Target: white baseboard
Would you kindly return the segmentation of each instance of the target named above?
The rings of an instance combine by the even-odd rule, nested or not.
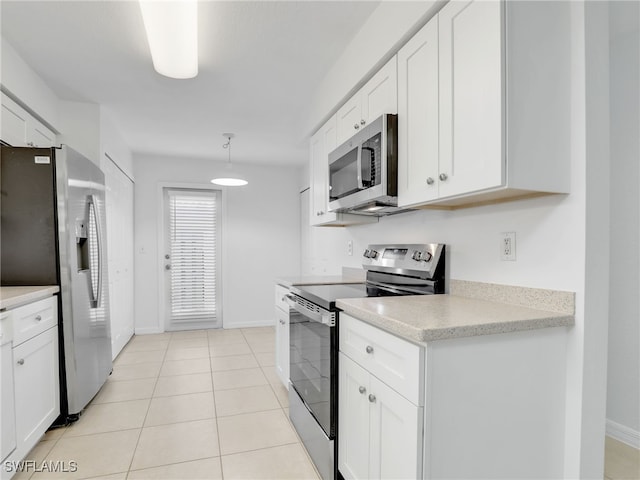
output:
[[[275,322],[272,320],[266,320],[268,321],[254,322],[235,322],[231,323],[223,324],[223,329],[247,328],[254,327],[275,327]]]
[[[607,419],[606,424],[606,435],[637,449],[640,449],[640,432],[626,426]]]
[[[163,331],[157,327],[145,327],[141,328],[135,328],[135,335],[139,335],[156,334],[163,333]]]

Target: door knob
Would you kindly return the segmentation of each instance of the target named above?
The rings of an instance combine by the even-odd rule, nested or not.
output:
[[[170,255],[169,254],[165,254],[165,259],[170,259]]]
[[[366,393],[366,388],[362,386],[360,386],[359,389],[359,393],[362,394]]]
[[[371,403],[373,403],[377,400],[376,399],[375,395],[371,394],[369,394],[368,398]]]
[[[360,125],[365,125],[366,123],[366,122],[363,118],[360,122]]]
[[[41,315],[37,315],[35,318],[36,321],[41,321],[42,319]]]
[[[434,179],[432,177],[428,177],[426,181],[426,182],[428,185],[432,185],[434,183]]]
[[[360,128],[360,125],[356,124],[354,124],[354,129],[356,129],[356,130]]]
[[[366,353],[370,354],[373,353],[373,349],[374,350],[372,346],[367,346],[366,349]]]
[[[439,176],[439,179],[442,181],[446,181],[448,177],[447,174],[443,173],[442,172]]]
[[[171,270],[171,265],[165,265],[165,270]]]
[[[23,365],[25,363],[24,359],[19,359],[17,362],[18,365]]]

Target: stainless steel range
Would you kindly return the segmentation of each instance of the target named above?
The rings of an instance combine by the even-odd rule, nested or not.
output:
[[[339,310],[335,305],[337,299],[385,296],[440,294],[445,292],[445,244],[395,244],[391,245],[370,245],[363,254],[363,268],[367,271],[365,284],[312,285],[293,287],[287,297],[287,301],[294,311],[290,318],[290,383],[289,396],[291,420],[323,479],[328,480],[338,479],[337,465],[338,385],[338,334]]]

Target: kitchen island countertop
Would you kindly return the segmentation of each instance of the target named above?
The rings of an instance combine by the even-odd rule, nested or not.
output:
[[[350,315],[408,340],[419,343],[446,339],[522,331],[548,327],[571,326],[575,324],[575,315],[569,312],[541,310],[517,305],[447,294],[437,295],[379,297],[348,299],[341,299],[336,302],[337,307]]]
[[[0,287],[0,310],[10,309],[48,297],[58,292],[60,287],[53,285],[49,286],[7,286]]]

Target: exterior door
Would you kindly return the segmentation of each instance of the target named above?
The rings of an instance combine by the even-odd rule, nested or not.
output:
[[[214,190],[179,189],[164,188],[165,216],[165,238],[162,262],[164,270],[165,288],[165,327],[167,331],[218,328],[222,326],[220,315],[219,244],[220,191]]]

